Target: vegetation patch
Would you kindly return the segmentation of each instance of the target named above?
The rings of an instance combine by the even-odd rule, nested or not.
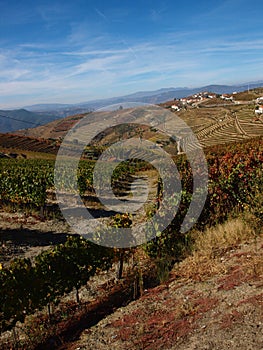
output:
[[[232,310],[231,313],[226,314],[221,318],[220,323],[220,329],[229,329],[234,326],[235,323],[239,323],[243,322],[244,318],[244,314],[243,313],[236,310]]]

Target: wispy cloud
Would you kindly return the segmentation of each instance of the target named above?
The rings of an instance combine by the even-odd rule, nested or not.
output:
[[[228,41],[229,42],[224,41],[220,41],[216,40],[212,42],[208,40],[208,45],[205,45],[208,47],[202,47],[201,52],[211,53],[222,52],[228,53],[233,52],[243,52],[248,54],[252,52],[250,51],[255,51],[260,50],[260,52],[262,52],[263,46],[263,41],[262,39],[250,40],[245,40],[241,38],[238,40],[236,39]]]
[[[107,21],[108,19],[106,15],[101,11],[97,8],[95,7],[94,9],[97,14],[103,19]]]
[[[233,79],[240,65],[246,65],[247,71],[256,75],[258,65],[262,66],[262,61],[258,55],[262,53],[263,41],[259,36],[249,40],[236,36],[209,38],[193,32],[183,32],[161,34],[151,39],[129,40],[106,33],[96,36],[92,35],[87,25],[83,23],[71,26],[74,30],[60,42],[24,42],[13,49],[2,48],[0,52],[0,106],[5,104],[8,100],[8,96],[17,95],[17,102],[23,106],[32,102],[65,102],[66,96],[69,102],[79,102],[100,97],[102,89],[104,97],[125,94],[142,88],[153,89],[166,86],[191,86],[208,82],[227,83],[227,79]],[[236,60],[236,65],[229,66],[227,62]]]

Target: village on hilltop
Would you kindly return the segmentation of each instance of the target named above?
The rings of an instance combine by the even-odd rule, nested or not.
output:
[[[212,92],[205,91],[186,97],[172,100],[161,104],[163,107],[168,108],[175,112],[178,112],[183,109],[187,109],[187,107],[198,107],[202,103],[210,100],[209,105],[205,105],[210,107],[214,106],[218,106],[227,104],[232,103],[237,105],[242,104],[255,104],[255,109],[254,111],[256,115],[263,114],[263,96],[249,101],[236,98],[237,92],[233,92],[232,94],[219,94]]]

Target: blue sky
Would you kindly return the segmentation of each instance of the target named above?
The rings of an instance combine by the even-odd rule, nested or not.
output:
[[[117,96],[143,90],[153,90],[165,87],[187,86],[192,87],[210,84],[229,84],[263,80],[263,5],[262,0],[249,1],[245,0],[201,1],[161,1],[149,0],[133,1],[90,1],[86,0],[62,1],[27,1],[0,0],[0,108],[11,108],[38,103],[76,103],[98,98]]]

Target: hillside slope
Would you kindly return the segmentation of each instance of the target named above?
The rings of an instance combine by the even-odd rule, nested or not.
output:
[[[173,100],[160,104],[160,107],[170,111],[166,113],[166,121],[160,126],[164,131],[163,135],[158,135],[148,128],[141,128],[144,138],[148,139],[153,142],[158,142],[165,146],[165,150],[174,152],[174,146],[170,147],[169,132],[178,130],[178,126],[175,121],[175,115],[186,123],[191,128],[201,145],[205,147],[232,142],[235,142],[263,135],[263,119],[262,114],[255,114],[255,108],[259,106],[256,99],[263,96],[263,88],[258,88],[250,91],[237,92],[231,96],[230,100],[225,100],[213,93],[214,98],[207,97],[210,93],[203,92],[198,95],[203,97],[198,101],[195,95],[181,100],[188,100],[193,102],[187,102],[179,100]],[[86,117],[86,124],[90,131],[97,127],[98,123],[105,124],[105,119],[110,117],[118,120],[119,124],[124,123],[131,118],[134,108],[118,110],[111,116],[105,111],[78,114],[55,120],[49,123],[37,127],[18,130],[14,133],[21,136],[46,139],[58,144],[75,124],[84,117]],[[111,144],[119,140],[120,138],[125,139],[131,137],[131,133],[121,128],[118,130],[114,129],[105,131],[103,136],[95,141],[101,146]],[[181,138],[181,145],[186,145],[188,149],[195,148],[195,140],[191,135],[182,133]],[[136,122],[144,124],[148,117],[147,113],[137,116],[136,111]],[[13,142],[9,139],[8,144],[8,148],[19,149],[15,137]],[[5,148],[5,139],[2,135],[1,147]],[[32,142],[32,151],[38,151]],[[138,136],[138,130],[132,134]],[[174,104],[177,106],[178,110],[174,109]],[[151,119],[147,122],[151,123]]]
[[[27,151],[39,153],[39,152],[49,154],[56,154],[58,150],[58,144],[49,140],[31,137],[22,136],[14,134],[10,134],[0,133],[0,150],[4,150],[4,153],[9,153],[13,151],[13,150],[18,151]]]
[[[49,123],[34,128],[18,130],[16,132],[17,135],[33,137],[39,138],[41,134],[42,139],[43,138],[49,139],[59,139],[64,137],[69,129],[74,126],[77,122],[79,120],[88,114],[76,114],[78,115],[70,116],[57,120],[55,120]]]
[[[250,138],[263,135],[263,121],[261,117],[255,118],[254,105],[250,103],[242,104],[234,104],[234,103],[222,105],[222,101],[220,105],[211,105],[201,104],[197,107],[189,106],[180,110],[176,115],[187,123],[190,128],[192,129],[200,143],[204,147],[236,141],[241,141]],[[87,116],[87,121],[90,129],[96,126],[99,121],[104,122],[104,118],[108,117],[107,112],[93,112],[95,113],[77,115],[54,121],[45,125],[35,128],[17,131],[17,134],[26,136],[39,137],[39,135],[45,138],[60,139],[64,137],[70,128],[74,126],[82,117]],[[174,113],[171,109],[169,116],[165,122],[165,131],[169,134],[169,130],[173,130],[175,125]],[[118,118],[125,121],[125,115],[128,115],[133,110],[127,110],[118,111]],[[112,133],[106,141],[114,141],[119,140],[119,135]],[[184,142],[191,144],[192,139],[186,139]],[[145,138],[152,138],[150,134],[145,134]]]
[[[109,105],[118,104],[129,102],[139,102],[143,103],[156,104],[164,102],[170,99],[180,98],[197,93],[201,91],[212,91],[219,94],[225,93],[229,93],[247,90],[248,86],[252,89],[263,85],[263,81],[259,81],[255,82],[251,82],[240,85],[210,85],[192,88],[187,87],[163,88],[152,91],[139,91],[128,95],[94,100],[76,104],[40,104],[23,107],[31,111],[53,112],[65,117],[71,115],[79,113],[83,113],[87,111],[96,110]]]
[[[174,268],[167,282],[155,288],[144,291],[144,295],[138,300],[131,303],[127,306],[120,308],[93,327],[84,331],[79,340],[73,343],[64,345],[60,349],[77,350],[105,350],[109,349],[124,350],[128,349],[135,350],[141,349],[154,350],[187,350],[201,349],[222,350],[232,349],[249,350],[261,350],[263,346],[263,241],[262,235],[257,237],[249,236],[248,229],[245,225],[235,220],[221,226],[221,236],[224,232],[232,233],[236,232],[241,235],[224,244],[222,238],[216,231],[210,232],[213,242],[210,249],[206,249],[208,244],[203,243],[203,249],[196,252]]]

